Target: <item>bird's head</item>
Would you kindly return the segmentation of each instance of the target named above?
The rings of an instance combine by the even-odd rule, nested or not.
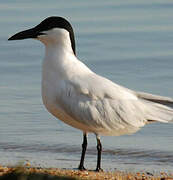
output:
[[[51,16],[53,17],[49,17],[44,20],[39,24],[33,28],[17,33],[8,39],[9,40],[19,40],[31,38],[37,39],[39,40],[46,45],[48,44],[52,44],[57,43],[57,44],[61,42],[62,43],[66,41],[67,41],[68,38],[70,42],[69,42],[71,46],[74,53],[75,54],[76,54],[75,45],[75,41],[73,29],[70,23],[65,19],[61,17]]]

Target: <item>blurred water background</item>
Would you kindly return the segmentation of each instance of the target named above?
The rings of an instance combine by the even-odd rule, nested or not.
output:
[[[72,24],[75,30],[77,47],[77,56],[94,71],[101,75],[105,76],[115,82],[135,90],[173,97],[173,1],[167,0],[148,0],[144,1],[132,0],[120,1],[122,0],[97,0],[77,1],[73,0],[59,1],[54,0],[50,1],[32,0],[28,1],[16,0],[0,1],[0,164],[5,165],[12,165],[29,160],[32,166],[70,168],[74,168],[78,166],[81,151],[82,135],[80,131],[67,126],[47,112],[42,104],[41,95],[41,65],[44,54],[44,48],[42,44],[36,41],[32,40],[9,42],[7,40],[9,36],[19,31],[32,27],[37,24],[45,18],[53,15],[66,17]],[[158,124],[146,125],[141,131],[129,136],[113,137],[102,137],[103,149],[103,169],[112,170],[116,168],[122,170],[128,170],[171,171],[173,162],[173,124]],[[96,141],[94,135],[89,135],[89,144],[86,159],[86,167],[90,169],[95,168],[96,162]]]

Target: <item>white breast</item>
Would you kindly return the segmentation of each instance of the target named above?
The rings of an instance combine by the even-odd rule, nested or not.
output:
[[[59,97],[61,97],[63,93],[66,93],[66,82],[67,84],[69,78],[76,72],[76,65],[75,65],[77,60],[73,53],[71,52],[66,51],[62,52],[60,48],[58,53],[58,49],[51,48],[47,48],[47,52],[44,60],[42,66],[42,96],[43,102],[48,111],[56,117],[67,124],[76,128],[80,129],[84,131],[89,131],[87,132],[93,131],[88,127],[81,123],[76,121],[66,113],[65,113],[61,107],[58,102]],[[85,71],[90,71],[87,67]],[[78,64],[80,67],[80,63],[78,60]]]

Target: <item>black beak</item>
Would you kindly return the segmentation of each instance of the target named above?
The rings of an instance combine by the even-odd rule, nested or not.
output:
[[[34,28],[31,29],[27,29],[29,30],[22,31],[18,33],[17,33],[8,39],[9,40],[19,40],[33,38],[37,38],[37,36],[42,35],[44,34],[39,32]]]

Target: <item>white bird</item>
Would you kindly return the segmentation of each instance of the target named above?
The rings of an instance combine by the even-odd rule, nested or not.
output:
[[[69,125],[82,131],[83,131],[83,137],[82,152],[79,167],[80,170],[84,170],[84,161],[87,144],[87,133],[95,133],[97,140],[97,150],[98,150],[96,171],[101,171],[101,157],[102,147],[99,135],[112,135],[116,136],[133,133],[137,131],[145,125],[151,122],[168,122],[173,121],[173,98],[159,96],[141,92],[137,92],[118,85],[107,79],[91,71],[85,64],[78,60],[75,49],[75,41],[73,29],[70,23],[65,19],[61,17],[48,17],[35,27],[18,33],[8,39],[11,40],[17,40],[31,38],[41,41],[45,46],[45,55],[42,67],[42,96],[43,102],[49,112],[62,121]]]

